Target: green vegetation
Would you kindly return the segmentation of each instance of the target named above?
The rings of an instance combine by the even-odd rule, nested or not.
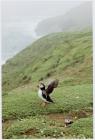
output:
[[[57,78],[59,79],[61,83],[71,85],[79,84],[92,83],[92,33],[90,32],[75,32],[73,33],[57,33],[46,36],[42,38],[35,42],[26,49],[24,50],[6,63],[7,64],[3,66],[3,90],[6,91],[10,90],[19,86],[29,83],[33,84],[36,83],[41,80],[45,80],[51,78]]]
[[[6,138],[31,138],[38,137],[36,138],[46,137],[51,138],[49,137],[54,137],[58,138],[62,137],[71,138],[75,136],[79,138],[80,137],[85,138],[83,137],[90,138],[92,137],[92,98],[91,91],[92,93],[92,88],[90,84],[86,84],[88,85],[69,86],[63,87],[58,88],[51,97],[55,100],[55,104],[51,104],[44,108],[40,105],[40,100],[38,97],[36,92],[31,92],[31,87],[29,87],[29,86],[16,89],[8,93],[8,95],[5,95],[3,99],[3,116],[5,123],[3,130],[5,139]],[[57,116],[55,115],[58,114],[64,118],[67,114],[72,114],[74,119],[76,116],[78,120],[75,120],[74,124],[72,124],[70,128],[64,128],[64,119],[61,120],[61,122],[55,122],[60,118],[56,118],[56,120],[55,121],[47,117],[52,114],[53,116]],[[81,119],[84,118],[83,124],[82,125]],[[8,128],[6,128],[7,122],[8,124]],[[85,134],[87,130],[89,133]],[[89,123],[87,120],[88,117]],[[90,126],[88,128],[87,124],[88,125]],[[85,129],[84,130],[84,131],[81,130]]]
[[[13,58],[8,61],[3,67],[3,98],[2,96],[3,102],[3,106],[2,104],[3,110],[3,138],[10,138],[14,139],[19,138],[93,138],[92,128],[93,130],[92,119],[93,121],[92,112],[93,99],[92,92],[92,33],[84,31],[83,32],[61,33],[57,33],[46,36],[38,40],[31,45]],[[39,81],[43,81],[47,84],[49,80],[55,78],[59,79],[59,85],[58,87],[51,96],[55,102],[54,104],[50,104],[44,108],[40,105],[41,101],[38,97],[37,92],[37,86],[39,83]],[[72,117],[73,123],[68,127],[64,128],[64,118],[68,115]]]

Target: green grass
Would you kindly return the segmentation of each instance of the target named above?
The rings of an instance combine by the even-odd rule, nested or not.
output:
[[[93,118],[92,114],[93,110],[92,80],[92,33],[89,31],[83,31],[79,32],[59,33],[52,34],[39,39],[27,48],[8,61],[2,68],[2,77],[3,75],[2,82],[3,89],[2,98],[2,108],[3,130],[3,138],[6,139],[39,138],[73,138],[71,139],[78,138],[93,138],[93,131],[92,133],[93,125]],[[37,86],[39,83],[39,81],[44,81],[46,85],[52,79],[59,79],[59,85],[51,96],[55,103],[54,104],[50,104],[46,107],[43,107],[39,104],[42,102],[39,98],[37,94],[38,91]],[[69,116],[73,118],[73,123],[66,128],[64,124],[64,119]]]
[[[31,130],[35,130],[34,135],[34,137],[41,138],[42,137],[46,137],[53,136],[55,133],[57,137],[58,133],[60,136],[60,131],[62,130],[59,126],[57,129],[58,124],[51,121],[46,118],[46,116],[37,116],[35,117],[31,117],[24,119],[16,121],[8,128],[5,134],[5,137],[8,138],[13,138],[14,136],[14,135],[21,138],[27,137],[30,138],[30,137],[33,138],[33,136],[30,135],[30,136],[25,135],[25,133],[28,129],[28,132],[31,128]],[[55,125],[54,128],[51,126],[52,124]],[[55,131],[56,129],[56,133]]]
[[[73,82],[68,84],[75,85],[79,84],[92,83],[92,34],[89,30],[89,32],[84,32],[83,30],[83,32],[63,33],[55,33],[41,38],[35,42],[27,48],[8,61],[3,67],[3,91],[8,91],[18,87],[29,83],[33,84],[38,82],[40,80],[47,80],[50,78],[58,78],[64,85],[68,78],[71,80],[73,78]]]
[[[65,87],[61,87],[57,89],[55,93],[53,93],[52,98],[55,102],[54,104],[50,104],[47,108],[40,107],[40,100],[38,96],[37,95],[37,90],[36,92],[32,92],[32,89],[28,87],[26,88],[17,89],[13,91],[12,91],[6,96],[4,96],[3,101],[3,118],[6,119],[11,119],[15,118],[15,119],[19,118],[23,118],[30,115],[42,114],[55,113],[62,113],[71,111],[84,109],[88,110],[92,108],[92,94],[91,96],[92,90],[92,86],[88,84],[84,85],[73,86]]]
[[[29,117],[25,119],[14,121],[7,130],[3,130],[5,131],[4,137],[7,138],[12,138],[10,139],[19,138],[92,138],[93,134],[92,135],[93,130],[92,125],[92,119],[91,117],[87,118],[82,118],[74,122],[70,127],[66,128],[64,127],[64,123],[63,125],[61,121],[60,123],[53,121],[49,120],[46,116],[36,116],[36,118],[34,117]]]
[[[79,125],[77,125],[77,121],[74,123],[76,127],[74,127],[72,123],[70,134],[68,136],[69,127],[68,130],[64,128],[64,119],[61,123],[56,121],[55,119],[54,123],[50,129],[50,125],[51,121],[53,123],[49,118],[47,122],[47,116],[50,114],[54,114],[54,116],[59,113],[60,114],[64,116],[67,114],[71,113],[72,114],[76,114],[82,110],[83,110],[87,113],[92,112],[92,87],[89,83],[85,85],[69,86],[64,87],[60,87],[56,89],[52,96],[55,102],[55,104],[51,104],[49,105],[45,108],[40,106],[40,99],[39,99],[35,90],[33,92],[31,87],[24,87],[16,89],[8,93],[8,95],[3,96],[3,118],[5,121],[5,127],[6,125],[8,120],[13,121],[11,125],[11,123],[8,124],[10,124],[8,128],[4,127],[3,134],[4,132],[4,138],[37,138],[44,138],[57,137],[55,138],[66,137],[67,139],[67,136],[73,138],[75,129],[77,129],[78,135],[76,131],[76,137],[88,137],[88,138],[92,137],[92,124],[89,128],[85,126],[87,125],[80,126],[80,121],[78,120]],[[36,133],[29,135],[23,132],[26,132],[31,129],[35,129]],[[81,128],[85,130],[80,132],[80,128],[76,128],[77,127],[83,127]],[[86,130],[88,130],[90,134],[86,134]],[[93,118],[91,117],[92,113],[90,113],[90,118]],[[63,127],[59,125],[63,123]],[[92,122],[92,119],[88,120],[90,121],[91,120]],[[41,123],[44,122],[45,120],[45,123]],[[83,116],[86,117],[88,116]]]
[[[91,117],[87,118],[84,118],[80,119],[74,123],[72,125],[69,129],[68,131],[70,136],[71,133],[72,136],[76,138],[76,137],[79,138],[89,138],[93,137],[93,121]]]

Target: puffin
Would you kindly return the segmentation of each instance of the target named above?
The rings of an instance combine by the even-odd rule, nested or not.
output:
[[[52,81],[48,84],[47,89],[45,85],[45,84],[41,82],[38,87],[39,87],[38,91],[38,95],[44,102],[43,101],[45,107],[48,103],[53,103],[55,102],[51,99],[50,94],[55,90],[53,89],[57,88],[58,84],[59,81],[57,79]]]

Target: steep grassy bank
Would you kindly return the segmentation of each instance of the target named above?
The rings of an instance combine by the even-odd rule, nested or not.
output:
[[[58,78],[62,84],[69,85],[92,83],[92,33],[90,32],[74,32],[72,33],[58,33],[49,35],[42,38],[37,41],[24,50],[6,63],[3,67],[3,90],[6,91],[28,83],[34,84],[36,81],[36,83],[41,80],[45,80],[51,78]]]
[[[78,32],[58,33],[52,34],[39,39],[27,48],[11,59],[4,65],[2,70],[3,80],[3,95],[2,100],[3,102],[2,106],[3,132],[3,138],[13,139],[20,138],[65,138],[93,138],[93,105],[92,82],[92,33],[89,31],[84,31],[82,32]],[[50,104],[45,108],[40,105],[41,101],[37,94],[38,91],[37,86],[39,83],[39,81],[44,81],[46,85],[48,81],[55,78],[59,79],[59,83],[58,88],[56,88],[54,92],[51,96],[55,103],[54,104]],[[66,128],[64,124],[64,120],[68,117],[72,118],[73,123]]]

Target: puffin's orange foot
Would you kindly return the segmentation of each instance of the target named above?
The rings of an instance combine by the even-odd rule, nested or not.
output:
[[[43,102],[42,106],[45,107],[46,107],[48,103],[47,102]]]

